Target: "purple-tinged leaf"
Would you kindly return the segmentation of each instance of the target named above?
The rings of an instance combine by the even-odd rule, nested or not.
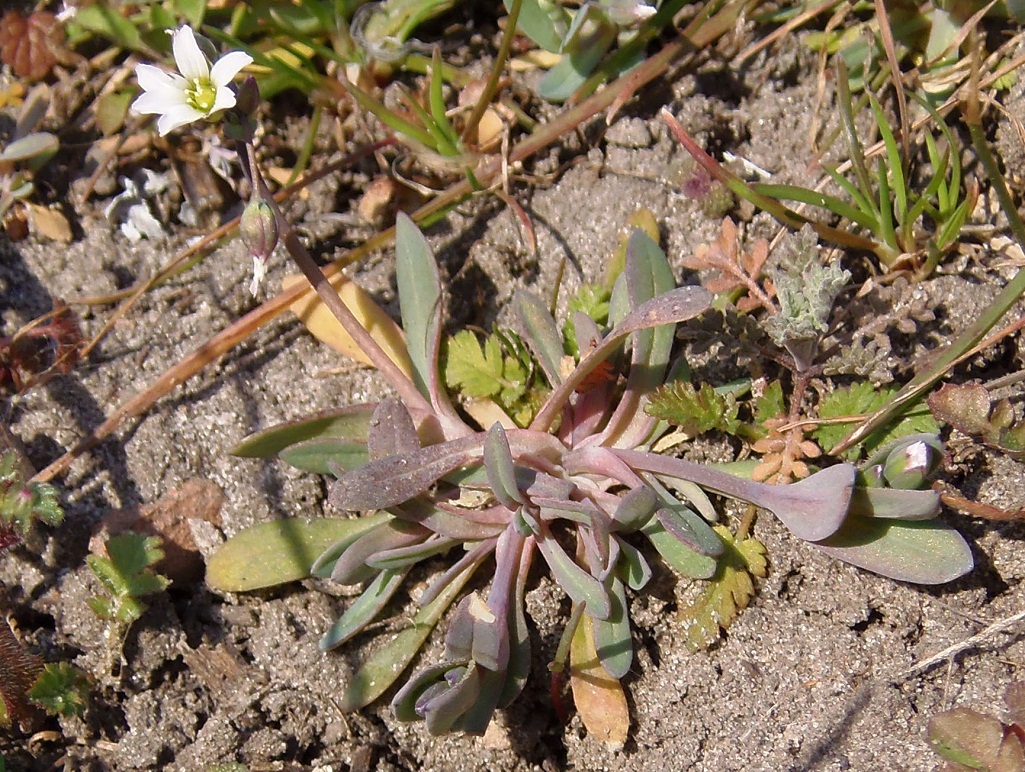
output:
[[[563,519],[584,525],[589,526],[594,525],[597,509],[592,503],[584,501],[574,501],[563,499],[551,499],[543,497],[535,497],[531,503],[539,509],[538,515],[542,521],[549,522],[559,519]]]
[[[531,665],[531,650],[530,637],[526,619],[525,602],[526,585],[533,557],[535,543],[533,539],[528,539],[523,542],[520,552],[515,585],[512,589],[512,608],[509,617],[509,643],[510,651],[506,679],[496,707],[505,708],[520,694],[529,674]]]
[[[383,570],[395,570],[413,565],[429,557],[447,552],[460,541],[455,539],[442,537],[435,534],[422,543],[382,551],[374,554],[367,558],[366,564],[371,567]]]
[[[586,603],[587,614],[600,619],[607,619],[611,611],[611,602],[606,588],[593,576],[572,559],[548,530],[544,527],[537,538],[537,546],[550,568],[557,583],[575,603]]]
[[[391,704],[393,710],[397,719],[403,722],[410,722],[419,720],[423,717],[416,709],[416,705],[428,691],[439,684],[443,687],[447,687],[446,674],[457,668],[465,668],[465,662],[444,662],[422,669],[413,675],[396,695]]]
[[[402,503],[426,491],[440,478],[446,474],[481,459],[485,434],[481,433],[430,446],[405,454],[371,461],[363,467],[345,474],[332,485],[328,501],[335,507],[344,510],[365,510],[385,508]]]
[[[414,421],[405,405],[395,398],[386,398],[379,403],[370,420],[367,437],[367,449],[370,460],[375,460],[419,450],[421,446]],[[341,464],[346,471],[351,468]]]
[[[429,502],[419,499],[414,499],[399,505],[391,507],[387,510],[400,519],[422,525],[440,536],[459,541],[477,541],[499,535],[507,526],[511,519],[511,513],[504,507],[498,506],[483,510],[472,510]]]
[[[708,556],[702,555],[687,547],[672,535],[666,531],[658,519],[651,519],[641,530],[660,554],[665,562],[678,573],[684,577],[700,579],[707,579],[712,577],[716,571],[717,559]]]
[[[489,483],[496,499],[510,510],[515,510],[526,501],[518,487],[515,466],[507,437],[500,423],[494,423],[488,431],[483,450],[484,465],[487,472]]]
[[[411,621],[410,626],[402,630],[384,645],[376,649],[365,659],[346,687],[339,701],[339,709],[346,713],[357,710],[370,704],[386,692],[409,665],[431,633],[438,621],[461,591],[480,564],[479,561],[465,566],[463,571],[447,582],[435,599],[420,608]]]
[[[849,517],[838,532],[827,539],[813,544],[817,548],[838,559],[889,578],[919,584],[939,584],[951,581],[971,571],[974,563],[970,547],[961,535],[951,527],[936,521],[909,521],[878,518]]]
[[[576,343],[578,351],[580,351],[582,356],[591,349],[596,347],[600,344],[602,336],[601,331],[597,324],[592,318],[582,311],[575,311],[572,316]]]
[[[391,519],[390,514],[381,512],[374,515],[364,515],[353,520],[348,520],[343,522],[364,522],[367,527],[356,530],[350,529],[344,536],[322,550],[310,568],[310,575],[324,579],[330,578],[339,557],[358,539],[372,528],[387,522]]]
[[[377,617],[400,586],[408,572],[407,569],[398,571],[387,570],[380,572],[373,582],[369,584],[360,596],[342,615],[332,626],[319,642],[319,648],[325,651],[336,647],[347,641],[360,632]]]
[[[710,306],[712,296],[704,289],[697,287],[680,287],[655,298],[629,313],[604,339],[600,345],[586,356],[566,379],[549,396],[545,404],[535,417],[530,428],[539,431],[547,430],[572,394],[596,368],[616,350],[623,338],[636,331],[663,325],[675,324],[697,316]]]
[[[368,532],[362,536],[340,555],[331,573],[331,580],[340,584],[356,584],[366,581],[376,574],[377,570],[368,566],[365,561],[371,556],[380,552],[422,542],[430,535],[430,531],[418,525],[395,519],[391,519]]]
[[[881,488],[872,488],[855,486],[848,515],[906,520],[927,520],[935,518],[940,513],[940,495],[934,490],[912,490]]]
[[[295,443],[322,437],[333,437],[352,440],[366,441],[370,420],[375,404],[362,404],[338,409],[327,410],[304,418],[280,424],[248,436],[229,451],[234,456],[253,458],[263,458],[273,456]]]
[[[530,512],[527,507],[520,507],[516,512],[513,519],[512,524],[519,534],[526,538],[539,535],[542,531],[542,527],[540,519]]]
[[[613,537],[618,544],[621,558],[618,564],[619,574],[631,589],[639,591],[649,582],[652,574],[651,569],[647,561],[639,550],[623,538],[614,535]]]
[[[369,459],[366,442],[345,439],[324,437],[298,442],[282,450],[278,455],[281,460],[295,468],[316,474],[328,475],[338,470],[351,470],[363,466]]]
[[[640,528],[649,520],[656,510],[660,502],[659,498],[649,486],[641,485],[634,488],[621,497],[612,519],[611,530],[617,532],[631,532]]]
[[[778,486],[746,480],[701,464],[651,453],[615,448],[614,453],[635,469],[689,480],[709,490],[754,504],[770,511],[777,517],[798,537],[810,541],[819,541],[835,533],[843,523],[848,513],[857,470],[852,464],[841,464],[822,470],[795,484]]]
[[[704,520],[686,506],[679,504],[678,505],[661,507],[657,510],[656,517],[666,532],[686,547],[702,555],[714,558],[719,556],[723,550],[722,542]]]
[[[531,500],[536,497],[555,499],[570,499],[576,488],[572,481],[534,470],[523,470],[530,472],[530,478],[523,490]]]
[[[555,321],[545,303],[531,292],[520,290],[513,301],[516,313],[524,329],[524,338],[552,386],[557,386],[562,380],[560,368],[564,352],[562,339]]]
[[[448,733],[464,712],[468,710],[480,696],[481,684],[481,674],[475,663],[451,662],[429,668],[415,675],[395,696],[391,705],[398,719],[404,721],[424,719],[431,734],[436,736]]]
[[[603,666],[614,678],[621,679],[630,671],[633,658],[633,650],[627,601],[624,585],[618,578],[613,578],[609,594],[611,602],[611,614],[607,620],[593,620],[593,633],[596,652]]]
[[[494,536],[477,544],[431,583],[417,601],[418,605],[425,607],[434,601],[456,577],[461,576],[462,572],[470,565],[479,565],[484,559],[489,554],[495,549],[498,539]]]

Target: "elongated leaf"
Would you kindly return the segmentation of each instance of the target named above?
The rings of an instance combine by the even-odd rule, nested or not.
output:
[[[380,572],[374,581],[370,583],[360,596],[342,615],[332,626],[319,642],[319,648],[326,651],[344,643],[360,632],[377,617],[400,586],[408,573],[408,569],[396,571],[386,570]]]
[[[524,601],[527,581],[533,556],[533,545],[529,542],[522,548],[515,584],[512,593],[512,606],[509,621],[509,658],[506,679],[496,707],[505,708],[519,695],[529,675],[531,664],[531,649],[529,629],[527,625]]]
[[[682,576],[690,578],[708,579],[715,573],[717,562],[716,558],[702,555],[687,547],[667,531],[657,519],[652,519],[641,531],[649,540],[669,566]]]
[[[569,24],[569,16],[565,9],[558,3],[551,0],[523,0],[516,26],[535,43],[542,48],[556,54],[560,49]],[[506,11],[511,10],[513,0],[504,0]]]
[[[326,475],[333,474],[339,469],[349,471],[360,468],[370,461],[366,442],[337,438],[318,438],[293,444],[279,452],[279,457],[286,463],[298,469],[316,474]]]
[[[378,572],[366,563],[371,556],[381,552],[410,546],[422,543],[430,534],[427,529],[419,525],[393,518],[366,532],[341,554],[335,564],[331,574],[331,580],[340,584],[358,584],[368,580]]]
[[[333,484],[329,496],[330,504],[344,510],[364,510],[384,508],[402,503],[424,492],[444,475],[483,457],[484,433],[474,435],[430,446],[403,455],[374,460],[362,467],[344,475]]]
[[[526,500],[518,487],[514,462],[506,434],[500,423],[494,423],[488,431],[483,450],[484,463],[490,485],[497,500],[510,509],[515,511]]]
[[[570,682],[575,704],[582,720],[589,733],[612,748],[621,748],[627,739],[630,717],[625,693],[619,681],[604,668],[595,650],[591,616],[584,614],[573,636],[570,651]]]
[[[537,545],[549,566],[557,582],[575,603],[586,603],[587,614],[600,619],[607,619],[611,613],[611,603],[607,589],[593,576],[572,559],[547,529],[543,529],[541,534],[537,539]]]
[[[904,520],[927,520],[935,518],[940,513],[940,498],[937,492],[930,490],[907,490],[884,488],[871,488],[856,486],[853,493],[849,513],[853,516],[888,518]]]
[[[597,654],[606,671],[614,678],[623,678],[630,670],[633,659],[633,649],[627,600],[624,585],[618,578],[613,578],[609,594],[612,610],[608,620],[593,620],[593,634]]]
[[[393,638],[367,657],[347,685],[339,701],[339,708],[346,712],[357,710],[368,705],[388,690],[395,681],[409,665],[443,614],[459,594],[480,564],[479,560],[469,565],[446,585],[432,602],[422,607],[413,618],[411,626],[401,631]]]
[[[666,531],[686,547],[700,554],[714,558],[719,556],[723,550],[722,542],[706,522],[686,506],[680,505],[660,507],[656,514],[658,521]]]
[[[752,503],[771,511],[798,537],[810,541],[819,541],[836,532],[847,516],[857,471],[853,465],[841,464],[822,470],[795,484],[779,486],[745,480],[707,466],[680,459],[639,451],[616,449],[612,451],[634,469],[690,480],[704,488]]]
[[[562,380],[560,367],[564,352],[562,339],[555,321],[544,302],[534,294],[528,291],[518,291],[514,303],[517,315],[525,330],[524,338],[552,386],[557,386]]]
[[[276,455],[289,446],[302,441],[322,437],[330,437],[366,441],[370,419],[376,405],[370,403],[323,411],[303,418],[277,425],[248,436],[230,451],[232,455],[250,458],[261,458]]]
[[[333,544],[348,536],[362,533],[386,521],[387,514],[349,519],[323,518],[310,521],[294,519],[277,520],[257,525],[240,532],[227,541],[210,559],[207,566],[206,581],[211,588],[224,592],[240,592],[268,587],[309,577],[314,560]]]
[[[413,380],[421,394],[434,403],[431,386],[436,377],[438,351],[441,328],[441,282],[437,264],[425,238],[410,218],[400,211],[396,223],[396,274],[403,326],[407,339],[407,345],[413,370]]]
[[[651,488],[645,485],[641,485],[634,488],[622,497],[613,515],[611,526],[612,531],[632,532],[643,526],[653,515],[659,504],[659,498]]]
[[[376,553],[366,559],[366,564],[371,567],[379,569],[395,570],[412,565],[435,555],[445,553],[459,542],[455,539],[433,536],[423,542],[403,547],[394,548]]]
[[[839,531],[828,539],[812,545],[836,558],[889,578],[921,584],[939,584],[951,581],[971,571],[974,563],[970,547],[961,535],[951,527],[936,521],[907,521],[877,518],[849,517]]]
[[[561,410],[566,401],[581,383],[604,361],[613,353],[624,337],[638,330],[681,322],[701,314],[711,305],[712,295],[702,288],[689,286],[678,288],[659,296],[630,312],[605,338],[600,345],[583,359],[568,378],[553,391],[545,405],[537,415],[529,428],[540,431],[546,430]]]

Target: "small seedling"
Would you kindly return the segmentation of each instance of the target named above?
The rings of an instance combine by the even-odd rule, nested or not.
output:
[[[168,586],[169,580],[153,571],[151,567],[164,557],[159,537],[148,537],[132,532],[127,532],[111,537],[106,543],[107,558],[94,554],[87,557],[87,564],[102,585],[106,595],[88,599],[89,606],[100,618],[112,622],[120,639],[130,626],[141,617],[147,606],[141,598],[161,592]]]

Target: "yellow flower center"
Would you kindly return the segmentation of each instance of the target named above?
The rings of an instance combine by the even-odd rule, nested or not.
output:
[[[216,86],[207,78],[197,78],[190,83],[185,92],[186,103],[195,109],[208,114],[215,102],[216,98]]]

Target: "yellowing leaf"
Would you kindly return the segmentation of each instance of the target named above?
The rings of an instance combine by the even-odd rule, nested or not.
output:
[[[402,330],[374,301],[363,289],[343,275],[336,275],[330,281],[349,310],[395,363],[410,377],[411,366]],[[372,366],[371,360],[355,342],[317,296],[313,294],[298,300],[290,306],[290,310],[297,315],[310,332],[320,340],[341,353],[355,360]],[[298,281],[305,281],[303,276],[288,276],[282,284],[285,290]]]
[[[582,617],[573,637],[570,652],[570,682],[575,704],[585,726],[590,734],[603,741],[612,749],[621,749],[626,742],[630,722],[629,709],[624,691],[618,679],[614,678],[602,665],[597,655],[593,635],[592,619],[586,612]]]
[[[680,614],[686,625],[687,643],[689,648],[694,651],[706,648],[719,639],[720,629],[726,629],[735,619],[739,611],[747,607],[755,592],[752,576],[763,577],[767,576],[767,564],[764,545],[752,537],[735,542],[729,530],[717,525],[714,530],[723,540],[726,549],[718,559],[716,571],[698,600]]]

